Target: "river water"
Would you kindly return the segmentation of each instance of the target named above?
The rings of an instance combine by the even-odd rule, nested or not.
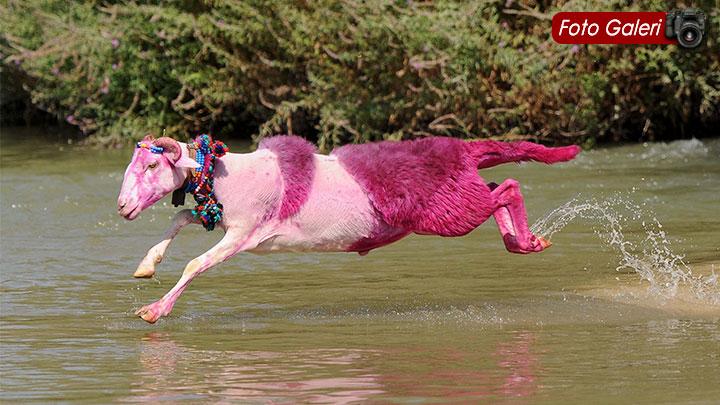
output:
[[[222,234],[188,226],[174,242],[154,279],[132,279],[132,273],[148,248],[158,241],[175,210],[166,199],[131,223],[116,215],[116,198],[131,150],[101,150],[79,147],[21,130],[4,129],[1,146],[0,401],[136,402],[349,403],[356,401],[414,403],[576,403],[708,403],[720,401],[720,291],[714,273],[720,273],[720,138],[606,148],[583,153],[575,162],[552,166],[536,164],[506,165],[481,172],[489,182],[512,177],[520,180],[530,220],[539,231],[552,236],[553,246],[545,252],[525,256],[506,253],[493,220],[463,238],[413,236],[362,257],[356,254],[242,254],[199,277],[183,295],[170,316],[151,326],[133,315],[134,310],[161,297],[178,279],[186,262],[212,246]],[[248,147],[230,143],[235,151]]]

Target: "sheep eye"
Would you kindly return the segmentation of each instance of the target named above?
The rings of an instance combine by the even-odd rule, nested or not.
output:
[[[154,162],[148,165],[148,169],[153,169],[157,167],[158,166],[158,162]]]

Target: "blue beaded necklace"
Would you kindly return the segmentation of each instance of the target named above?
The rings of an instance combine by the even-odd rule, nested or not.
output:
[[[197,137],[192,143],[192,147],[195,151],[195,159],[199,166],[194,170],[183,192],[192,193],[197,205],[191,212],[195,217],[200,219],[206,230],[210,231],[214,229],[217,223],[221,221],[223,214],[223,208],[222,204],[218,202],[214,192],[214,173],[215,159],[224,156],[229,150],[227,146],[221,141],[213,141],[211,136],[204,134]]]

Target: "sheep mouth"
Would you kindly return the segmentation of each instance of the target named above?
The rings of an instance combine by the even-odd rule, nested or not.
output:
[[[137,204],[135,207],[125,213],[123,213],[124,210],[118,213],[123,217],[123,218],[129,221],[131,221],[135,219],[139,214],[142,210],[140,204]]]

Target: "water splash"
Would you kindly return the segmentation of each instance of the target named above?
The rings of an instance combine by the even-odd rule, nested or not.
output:
[[[595,233],[606,243],[620,254],[621,258],[616,270],[620,271],[629,269],[635,272],[650,284],[649,291],[667,298],[675,297],[680,288],[687,288],[697,300],[714,304],[720,304],[720,287],[717,274],[712,270],[710,275],[706,276],[693,274],[691,267],[684,261],[684,257],[673,252],[670,243],[661,223],[648,211],[628,198],[618,195],[602,200],[592,199],[582,200],[577,197],[550,212],[534,224],[531,229],[534,234],[541,235],[548,239],[577,218],[591,221]],[[630,240],[624,229],[641,224],[640,240]]]
[[[643,143],[643,152],[639,154],[638,158],[642,161],[658,162],[667,161],[680,161],[687,162],[691,159],[694,159],[706,157],[710,152],[710,148],[701,141],[695,138],[687,140],[679,140],[668,143]]]

